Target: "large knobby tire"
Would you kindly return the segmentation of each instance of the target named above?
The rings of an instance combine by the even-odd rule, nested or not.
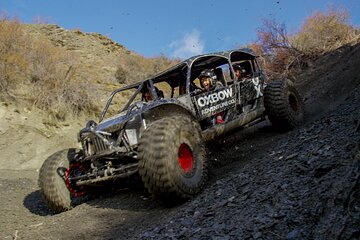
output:
[[[44,162],[40,170],[39,177],[39,185],[41,194],[44,200],[48,206],[53,212],[58,213],[66,211],[71,209],[73,205],[77,203],[81,200],[86,193],[77,188],[73,186],[67,181],[67,177],[71,172],[78,171],[72,168],[77,165],[74,162],[77,155],[82,153],[76,149],[71,148],[69,149],[61,150],[48,157]]]
[[[268,84],[264,91],[264,103],[267,114],[270,121],[274,126],[280,129],[287,130],[294,128],[302,124],[304,120],[304,104],[302,99],[298,92],[292,84],[292,83],[286,80],[275,80]]]
[[[139,145],[139,173],[146,188],[154,197],[167,204],[175,204],[180,201],[188,199],[200,192],[203,188],[207,177],[207,170],[204,145],[198,124],[187,117],[183,116],[173,116],[160,119],[150,124],[147,129],[143,132]]]

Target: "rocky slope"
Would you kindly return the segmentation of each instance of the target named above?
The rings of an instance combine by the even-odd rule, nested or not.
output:
[[[313,65],[305,70],[294,80],[297,87],[304,98],[308,113],[308,117],[317,116],[322,112],[325,112],[341,103],[349,94],[360,80],[360,68],[358,67],[360,64],[360,44],[345,46],[323,56],[310,65]]]
[[[209,187],[198,198],[183,206],[183,210],[165,220],[164,224],[147,231],[141,235],[144,240],[149,238],[158,239],[206,239],[210,236],[214,239],[352,239],[360,237],[359,225],[360,221],[360,190],[359,186],[360,160],[360,86],[359,82],[352,92],[343,103],[329,114],[290,133],[284,135],[272,146],[251,160],[243,167],[230,172],[228,176],[218,180]],[[226,159],[227,154],[221,156]]]

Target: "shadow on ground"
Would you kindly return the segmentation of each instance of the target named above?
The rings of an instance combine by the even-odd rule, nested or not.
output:
[[[23,203],[24,207],[28,209],[31,213],[41,216],[46,216],[53,215],[53,213],[49,210],[47,206],[43,200],[41,196],[41,194],[39,190],[37,190],[27,195],[24,199]]]

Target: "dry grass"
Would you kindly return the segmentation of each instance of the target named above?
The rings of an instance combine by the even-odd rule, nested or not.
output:
[[[82,112],[91,112],[97,108],[89,94],[91,92],[88,86],[83,82],[79,82],[73,77],[76,70],[76,59],[74,55],[70,55],[61,49],[53,46],[49,40],[41,37],[33,38],[23,32],[22,25],[15,19],[3,18],[0,22],[0,56],[0,78],[1,98],[15,101],[19,99],[25,99],[27,103],[49,112],[54,117],[61,120],[65,119],[67,115],[76,115]]]
[[[23,25],[15,19],[4,17],[0,19],[0,99],[7,101],[16,101],[29,106],[34,106],[48,112],[51,120],[63,120],[82,115],[92,115],[100,112],[100,106],[105,105],[105,100],[111,91],[123,84],[142,80],[178,62],[162,56],[149,59],[129,51],[119,44],[112,41],[108,37],[93,33],[89,34],[76,30],[69,31],[54,25],[41,24],[35,25]],[[129,97],[125,95],[121,97],[120,102],[124,102]]]
[[[154,57],[149,59],[139,55],[136,56],[132,55],[122,56],[118,59],[119,64],[116,71],[115,76],[119,83],[130,83],[139,81],[150,77],[174,65],[180,61],[178,59],[171,60],[162,55],[158,57]]]
[[[27,50],[26,43],[26,39],[22,32],[21,26],[15,18],[11,20],[7,17],[5,17],[0,20],[0,85],[1,97],[14,95],[14,89],[16,85],[23,81],[26,76],[28,72],[28,63],[26,54]]]

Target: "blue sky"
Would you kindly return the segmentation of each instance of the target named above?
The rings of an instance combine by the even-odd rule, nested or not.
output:
[[[44,0],[0,0],[0,12],[5,12],[11,16],[15,16],[23,22],[31,23],[40,18],[49,23],[53,23],[67,29],[79,29],[85,32],[97,32],[107,36],[131,50],[148,57],[156,56],[163,54],[169,57],[177,57],[184,58],[206,52],[212,52],[235,48],[249,43],[256,40],[256,31],[261,25],[262,19],[274,17],[280,22],[285,23],[289,32],[295,32],[303,22],[305,18],[315,11],[324,11],[330,6],[346,8],[351,14],[350,23],[360,27],[360,0],[304,0],[300,1],[290,0],[185,0],[178,1],[164,0],[141,1],[137,0],[125,0],[121,1],[111,0],[98,1],[94,0],[60,0],[56,1]]]

